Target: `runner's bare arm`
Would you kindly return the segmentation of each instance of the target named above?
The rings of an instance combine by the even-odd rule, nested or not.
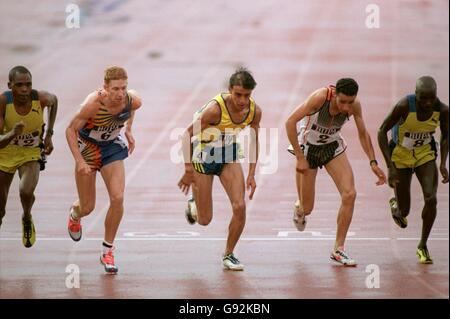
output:
[[[186,167],[192,167],[191,164],[192,149],[191,140],[193,136],[198,134],[211,124],[217,123],[220,121],[221,113],[219,105],[216,101],[211,101],[207,106],[200,116],[189,125],[185,131],[182,137],[182,146],[184,162]]]
[[[0,148],[3,148],[7,146],[16,136],[21,134],[22,131],[24,126],[23,123],[20,122],[16,124],[16,126],[11,131],[7,132],[4,134],[0,134]],[[2,94],[0,94],[0,133],[2,133],[4,129],[4,122],[6,106],[6,96]]]
[[[366,128],[363,118],[362,114],[361,105],[357,98],[354,103],[353,115],[358,132],[358,136],[362,147],[369,159],[369,161],[375,160],[375,154],[373,146],[371,140],[371,138]]]
[[[182,137],[182,149],[185,166],[185,171],[178,183],[178,186],[182,192],[186,195],[188,193],[190,186],[194,181],[193,168],[191,161],[192,151],[192,146],[191,142],[192,136],[198,134],[210,124],[218,123],[221,118],[220,108],[216,101],[210,101],[200,116],[189,125],[185,131]]]
[[[132,125],[134,120],[135,112],[138,109],[142,106],[142,101],[137,92],[131,88],[128,92],[128,93],[132,99],[132,105],[131,107],[132,109],[130,118],[128,119],[126,123],[125,136],[128,142],[129,154],[131,155],[133,152],[135,148],[135,141],[134,137],[132,133]]]
[[[82,104],[80,108],[70,122],[66,130],[66,138],[70,149],[74,158],[77,163],[84,162],[84,160],[79,150],[78,145],[78,132],[85,124],[89,119],[95,115],[98,110],[100,106],[99,100],[99,96],[98,92],[94,92],[88,95],[88,96]]]
[[[303,154],[300,149],[298,141],[297,123],[302,120],[305,116],[309,115],[317,111],[323,104],[326,98],[327,94],[327,88],[321,88],[312,93],[307,99],[307,100],[298,106],[289,116],[285,124],[286,131],[289,141],[293,147],[294,153],[297,158],[303,158]]]
[[[44,150],[45,154],[49,155],[53,151],[53,147],[52,138],[54,125],[56,118],[58,105],[58,101],[55,95],[45,91],[39,91],[39,98],[42,106],[48,108],[47,129],[45,133],[44,142]]]
[[[387,167],[389,168],[393,167],[393,162],[392,164],[387,134],[402,118],[405,119],[408,111],[408,106],[406,97],[398,102],[387,116],[381,125],[378,131],[378,143],[381,151],[385,160]]]
[[[140,108],[142,105],[142,100],[140,96],[139,95],[136,90],[132,89],[131,89],[127,91],[130,96],[131,96],[132,100],[132,110],[136,110]]]
[[[250,132],[250,147],[249,156],[250,156],[248,177],[246,182],[247,190],[250,190],[249,199],[251,200],[256,189],[256,183],[254,178],[259,154],[259,133],[260,123],[262,116],[262,110],[257,104],[255,107],[255,116],[250,126],[251,131]]]
[[[53,135],[53,131],[54,125],[56,118],[58,106],[58,100],[56,96],[56,95],[50,93],[45,91],[39,91],[39,96],[41,104],[43,107],[47,107],[49,109],[48,112],[47,126],[46,135]]]
[[[443,183],[448,183],[449,177],[448,171],[446,167],[446,163],[449,151],[448,139],[449,129],[448,131],[449,125],[449,107],[441,102],[440,126],[441,135],[440,142],[440,155],[441,159],[440,166],[440,171],[443,179],[442,180]]]
[[[364,122],[362,114],[361,105],[358,99],[356,99],[354,105],[353,112],[353,116],[357,127],[359,140],[364,151],[369,159],[370,166],[374,174],[377,176],[378,180],[375,185],[382,185],[386,183],[386,176],[382,169],[379,167],[375,157],[375,153],[371,139],[370,135],[367,130]]]

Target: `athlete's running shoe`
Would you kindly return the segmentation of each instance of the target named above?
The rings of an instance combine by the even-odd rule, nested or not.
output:
[[[429,253],[427,248],[418,248],[416,254],[418,256],[420,264],[433,264],[433,261]]]
[[[223,256],[222,260],[224,268],[227,269],[235,271],[240,271],[244,270],[244,265],[240,263],[240,261],[235,257],[233,253],[230,253],[224,256]]]
[[[81,219],[76,220],[72,218],[72,214],[73,206],[69,215],[68,226],[68,231],[70,236],[74,241],[78,241],[80,240],[82,236],[82,232]]]
[[[101,264],[104,266],[105,271],[109,274],[115,274],[118,272],[118,268],[115,264],[114,260],[114,256],[113,252],[114,248],[112,247],[105,253],[102,252],[100,259]]]
[[[330,259],[336,262],[345,266],[356,266],[357,264],[357,262],[349,256],[347,254],[343,249],[337,249],[331,253]]]
[[[197,210],[195,202],[193,197],[192,196],[188,199],[187,203],[187,207],[185,211],[185,217],[189,224],[195,224],[197,220]]]
[[[23,245],[27,248],[28,248],[32,247],[35,242],[36,238],[36,233],[34,224],[32,219],[31,217],[28,221],[22,218],[22,226],[23,234],[22,239]]]
[[[304,231],[307,222],[305,214],[301,211],[300,206],[300,202],[301,201],[297,200],[294,205],[294,208],[293,221],[296,227],[299,231]]]

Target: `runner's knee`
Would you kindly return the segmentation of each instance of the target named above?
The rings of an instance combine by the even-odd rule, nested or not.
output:
[[[242,198],[242,200],[234,201],[230,204],[232,204],[232,209],[234,214],[245,214],[246,206],[245,207],[245,202]]]
[[[430,195],[425,195],[424,199],[425,205],[425,207],[430,209],[431,208],[436,208],[437,204],[437,201],[436,194],[428,194]]]
[[[342,202],[345,204],[352,204],[355,202],[357,194],[355,189],[350,189],[352,190],[344,191],[341,196],[342,200]]]
[[[34,196],[33,191],[32,191],[28,189],[20,189],[19,194],[20,192],[20,198],[27,201],[32,200],[33,196]]]
[[[111,206],[122,206],[124,201],[124,194],[122,193],[116,193],[118,194],[113,194],[110,198],[110,202]]]

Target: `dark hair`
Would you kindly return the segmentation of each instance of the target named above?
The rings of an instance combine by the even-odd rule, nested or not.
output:
[[[359,86],[355,80],[351,78],[342,78],[337,81],[336,86],[336,93],[342,93],[347,96],[356,96],[358,91]]]
[[[229,88],[231,88],[234,86],[242,86],[244,89],[253,90],[257,84],[251,74],[246,68],[240,67],[240,68],[236,70],[234,74],[230,77],[229,84]]]
[[[14,66],[9,72],[9,82],[12,82],[15,78],[16,73],[27,74],[29,74],[31,78],[31,73],[26,67],[22,66]]]
[[[437,86],[436,82],[433,77],[429,76],[423,76],[416,80],[416,91],[429,90],[435,91],[437,90]]]

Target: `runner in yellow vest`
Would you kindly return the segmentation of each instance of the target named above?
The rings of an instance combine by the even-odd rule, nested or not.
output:
[[[427,264],[434,263],[427,249],[427,241],[437,213],[437,201],[436,197],[438,182],[438,173],[436,165],[437,148],[434,136],[436,128],[440,126],[441,134],[441,148],[440,152],[441,158],[440,171],[443,178],[442,182],[447,183],[449,179],[446,164],[448,153],[448,121],[449,111],[448,106],[444,104],[436,96],[437,89],[436,82],[432,77],[424,76],[417,80],[415,94],[408,95],[399,101],[384,121],[379,130],[378,141],[389,170],[389,185],[394,188],[395,197],[390,199],[391,213],[396,224],[402,228],[407,228],[407,217],[410,211],[410,203],[411,199],[410,188],[412,175],[415,173],[422,188],[425,204],[422,211],[423,222],[421,239],[418,246],[417,253],[420,263]],[[388,144],[387,131],[392,130],[392,140]]]
[[[211,222],[213,213],[212,190],[213,179],[214,175],[218,176],[230,200],[233,212],[230,224],[226,247],[222,260],[223,265],[226,269],[235,270],[243,270],[244,267],[235,256],[233,252],[244,228],[246,212],[245,197],[245,185],[250,191],[249,198],[252,199],[256,186],[254,178],[255,174],[258,150],[258,131],[262,113],[260,108],[250,96],[256,84],[251,74],[245,69],[241,68],[232,75],[229,82],[229,93],[223,93],[216,96],[196,113],[193,121],[187,129],[183,138],[183,149],[185,164],[185,172],[178,184],[180,189],[187,194],[192,183],[193,195],[188,201],[188,206],[186,210],[186,218],[190,224],[196,223],[205,226]],[[250,159],[248,176],[245,183],[241,163],[237,161],[242,155],[242,150],[236,139],[239,132],[247,126],[251,127],[250,138]],[[191,140],[194,135],[196,139],[192,148]]]
[[[40,170],[45,169],[45,156],[50,154],[53,149],[52,139],[53,129],[57,111],[57,96],[44,91],[37,91],[32,89],[32,77],[30,71],[22,66],[15,66],[9,73],[8,91],[0,95],[0,227],[5,213],[5,209],[10,186],[16,171],[19,171],[20,184],[19,189],[23,212],[22,220],[23,228],[23,245],[28,248],[32,246],[36,239],[35,227],[32,220],[31,209],[35,199],[34,192],[38,182]],[[48,114],[47,129],[44,136],[45,127],[43,113],[44,107],[48,107]]]

